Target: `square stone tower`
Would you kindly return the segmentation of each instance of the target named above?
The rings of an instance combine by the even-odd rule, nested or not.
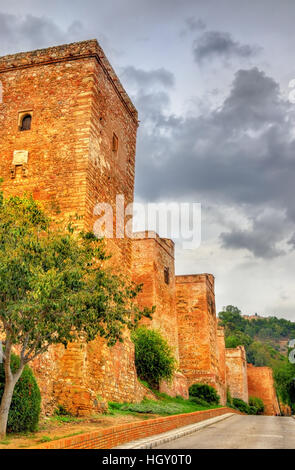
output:
[[[219,365],[219,353],[217,339],[217,324],[214,287],[214,276],[210,274],[199,274],[197,275],[190,275],[176,276],[176,299],[178,323],[178,334],[179,348],[180,368],[182,372],[187,378],[190,386],[194,383],[205,383],[215,387],[221,398],[221,403],[224,404],[225,400],[224,385],[221,383]]]
[[[92,230],[95,219],[93,212],[96,203],[110,203],[114,208],[117,195],[124,195],[125,205],[133,201],[136,136],[138,124],[137,112],[96,40],[82,42],[8,56],[0,58],[0,76],[2,95],[0,106],[0,176],[4,181],[2,187],[6,196],[32,192],[34,198],[43,202],[54,214],[59,210],[61,217],[80,215],[80,228]],[[87,345],[70,344],[66,350],[61,346],[51,349],[33,364],[41,390],[44,411],[51,411],[57,403],[65,405],[68,410],[77,414],[85,414],[101,408],[97,395],[103,400],[133,400],[141,394],[134,363],[134,346],[128,338],[110,350],[101,337]],[[116,269],[130,275],[131,259],[131,241],[127,238],[110,240],[108,246],[113,255],[113,263]]]
[[[114,206],[117,194],[124,195],[126,205],[133,201],[136,136],[138,124],[137,112],[96,40],[88,41],[7,56],[0,58],[0,78],[2,89],[2,101],[0,105],[0,176],[4,179],[3,188],[5,194],[19,194],[25,191],[33,194],[34,198],[45,202],[53,210],[58,209],[62,216],[82,216],[81,226],[92,230],[94,221],[93,210],[97,202],[107,202]],[[125,239],[115,243],[111,250],[120,253],[126,263],[130,263],[131,249],[129,241]]]
[[[153,329],[159,330],[170,346],[174,354],[177,364],[179,364],[178,333],[178,325],[176,307],[175,274],[175,266],[174,243],[172,240],[160,237],[154,232],[136,232],[132,244],[132,272],[133,280],[138,284],[143,284],[143,288],[137,299],[139,307],[151,307],[156,306],[156,310],[153,315],[152,319],[143,319],[141,323]],[[178,369],[174,374],[172,381],[162,381],[160,385],[160,391],[173,396],[179,395],[188,398],[188,387],[186,378]]]
[[[176,309],[175,296],[175,277],[174,242],[169,239],[160,238],[156,233],[150,232],[137,232],[134,237],[132,244],[132,274],[134,282],[138,284],[143,284],[142,292],[138,295],[137,301],[140,306],[150,308],[156,305],[156,310],[151,321],[143,318],[142,323],[159,330],[167,340],[174,352],[177,362],[179,358],[178,349],[178,333]]]

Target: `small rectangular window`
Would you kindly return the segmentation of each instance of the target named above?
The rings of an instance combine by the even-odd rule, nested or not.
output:
[[[114,133],[113,132],[112,147],[112,151],[115,153],[117,153],[118,149],[118,138],[116,134]]]
[[[32,111],[23,111],[18,113],[18,125],[19,131],[27,131],[31,129],[32,119]]]
[[[166,267],[164,269],[164,280],[166,284],[169,284],[169,269],[170,268]]]

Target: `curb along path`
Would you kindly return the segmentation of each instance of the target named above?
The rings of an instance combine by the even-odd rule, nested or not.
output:
[[[197,431],[216,423],[232,417],[236,413],[226,413],[226,414],[219,416],[215,418],[207,419],[197,424],[185,426],[176,430],[171,431],[157,435],[151,437],[130,442],[129,443],[115,448],[116,449],[151,449],[165,443],[173,441],[181,437],[187,436]]]
[[[242,414],[230,408],[223,407],[190,413],[175,415],[131,423],[129,423],[105,429],[100,429],[91,433],[83,434],[58,440],[32,447],[36,449],[110,449],[135,440],[146,438],[160,434],[179,428],[190,425],[221,416],[235,413]]]

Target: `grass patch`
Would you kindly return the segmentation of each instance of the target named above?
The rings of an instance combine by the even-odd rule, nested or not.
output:
[[[44,436],[39,440],[36,442],[40,443],[44,443],[49,442],[66,438],[75,436],[81,434],[85,433],[85,430],[81,430],[79,431],[74,433],[68,434],[61,436],[57,436],[52,438],[48,436]]]
[[[73,416],[67,415],[69,416],[63,416],[55,415],[50,418],[51,421],[56,422],[61,424],[66,423],[78,422],[81,421],[81,418],[78,418]]]
[[[5,440],[0,441],[0,444],[3,445],[9,445],[11,441],[9,439],[5,439]]]
[[[185,413],[189,413],[219,407],[219,405],[207,404],[198,404],[191,400],[186,400],[181,397],[176,397],[174,398],[164,394],[157,392],[156,393],[158,401],[145,399],[140,403],[119,403],[109,402],[109,408],[110,414],[131,414],[135,415],[142,414],[154,414],[166,416]]]
[[[38,442],[43,443],[49,442],[52,441],[52,440],[53,439],[48,436],[44,436],[39,440],[38,441]]]
[[[151,388],[149,384],[147,384],[149,383],[145,381],[140,379],[139,377],[138,380],[144,387],[145,387],[149,389]]]
[[[56,440],[63,439],[76,436],[82,434],[83,434],[87,431],[83,430],[79,430],[81,431],[73,432],[75,433],[68,434],[61,436],[54,437],[52,440]]]

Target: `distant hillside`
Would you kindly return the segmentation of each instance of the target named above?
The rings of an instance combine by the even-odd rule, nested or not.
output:
[[[233,306],[226,306],[223,311],[219,313],[219,322],[225,329],[225,335],[226,347],[230,348],[234,348],[240,345],[244,345],[247,353],[247,361],[257,366],[268,366],[273,369],[278,393],[282,401],[295,406],[295,365],[290,363],[288,359],[288,344],[290,339],[295,339],[295,323],[288,320],[275,317],[262,317],[258,315],[243,316],[238,308]]]
[[[295,322],[290,321],[282,318],[272,317],[262,317],[257,314],[253,315],[241,315],[241,313],[237,307],[227,306],[224,311],[220,312],[219,317],[221,322],[225,327],[228,334],[234,331],[240,331],[249,336],[254,340],[269,344],[278,351],[286,354],[289,340],[295,338]]]
[[[295,322],[290,321],[282,318],[272,317],[261,317],[257,315],[252,316],[243,316],[244,320],[245,318],[244,332],[253,338],[262,342],[267,342],[273,346],[277,350],[283,353],[286,353],[288,349],[288,344],[289,340],[295,338]]]

